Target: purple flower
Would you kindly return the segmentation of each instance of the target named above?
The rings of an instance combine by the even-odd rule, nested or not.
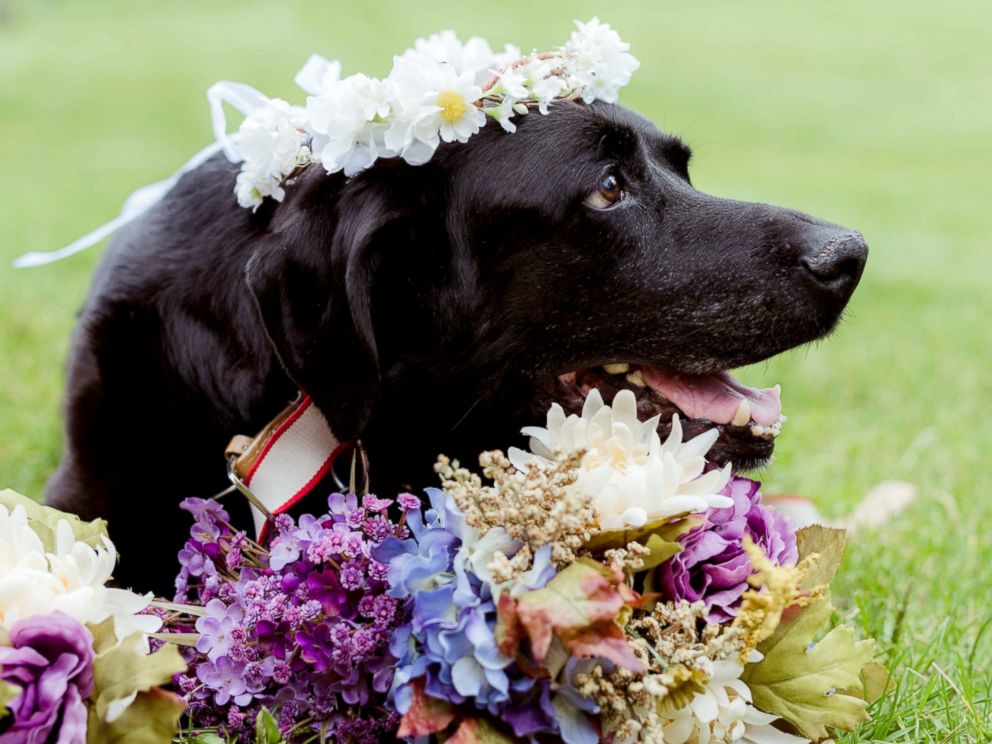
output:
[[[342,587],[350,591],[357,591],[366,588],[365,574],[362,564],[358,561],[352,560],[343,564],[340,573],[340,582]]]
[[[380,515],[376,515],[365,520],[362,528],[365,534],[374,541],[379,542],[384,540],[394,532],[395,526],[384,516]]]
[[[378,513],[385,512],[393,502],[391,499],[385,499],[379,498],[373,494],[369,493],[364,496],[362,504],[364,508],[371,512]]]
[[[798,560],[795,533],[785,516],[766,509],[760,502],[760,483],[734,475],[722,493],[734,500],[733,506],[708,510],[704,523],[678,538],[684,550],[658,568],[658,575],[667,597],[673,600],[702,601],[706,603],[709,622],[726,622],[736,617],[741,597],[747,587],[747,579],[752,571],[751,563],[743,549],[743,537],[748,536],[778,565],[792,565]]]
[[[353,494],[332,493],[328,499],[329,510],[331,514],[344,516],[357,509],[357,497]]]
[[[228,521],[227,514],[221,505],[216,500],[190,497],[180,502],[180,507],[190,513],[198,521],[203,521],[207,523],[211,523],[218,520]]]
[[[404,511],[419,510],[421,505],[420,499],[412,493],[401,493],[397,498],[397,502]]]
[[[197,677],[212,690],[215,704],[222,707],[232,700],[236,705],[243,706],[248,704],[252,698],[252,694],[248,692],[244,674],[245,664],[233,661],[226,656],[221,656],[215,663],[203,662],[196,669]]]
[[[196,501],[188,504],[197,516],[184,550],[178,599],[206,606],[206,614],[195,622],[200,636],[197,647],[186,652],[193,673],[177,682],[186,700],[190,719],[206,726],[216,726],[235,741],[252,741],[252,722],[263,705],[272,712],[282,730],[306,739],[312,731],[349,742],[348,730],[375,732],[375,742],[397,727],[397,716],[384,716],[381,707],[393,678],[395,661],[388,648],[395,627],[406,621],[406,610],[397,599],[388,596],[388,566],[369,556],[384,540],[407,536],[408,530],[387,517],[393,501],[366,496],[360,504],[353,494],[332,494],[326,515],[303,515],[298,522],[286,514],[276,517],[271,544],[258,549],[242,532],[233,532],[226,514]],[[187,625],[178,632],[193,630]]]
[[[276,571],[281,571],[285,566],[298,560],[300,556],[299,542],[295,537],[279,536],[273,543],[270,550],[269,566]]]
[[[243,611],[241,607],[236,605],[228,606],[218,599],[214,599],[207,603],[205,609],[207,614],[198,618],[195,624],[195,629],[201,634],[196,644],[196,649],[201,653],[205,653],[211,661],[216,661],[221,656],[229,654],[233,639],[234,631],[238,628],[243,618]]]
[[[13,723],[0,737],[0,744],[57,740],[61,744],[86,744],[87,712],[83,701],[94,691],[92,634],[76,620],[60,612],[49,615],[32,617],[16,622],[10,632],[10,647],[0,647],[0,679],[22,691],[7,703],[13,714]]]

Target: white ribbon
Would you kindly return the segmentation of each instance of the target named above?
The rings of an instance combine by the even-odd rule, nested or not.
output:
[[[128,197],[117,217],[63,248],[49,252],[29,252],[15,259],[12,265],[16,268],[33,267],[53,263],[91,247],[142,215],[163,198],[184,174],[197,168],[221,150],[231,162],[240,162],[242,158],[238,149],[236,133],[228,134],[223,104],[227,103],[246,116],[267,102],[268,98],[252,87],[238,83],[223,81],[211,86],[207,95],[210,106],[212,125],[216,141],[196,153],[168,179],[141,187]]]
[[[269,101],[268,97],[252,87],[241,83],[226,81],[221,81],[208,88],[207,96],[210,108],[212,127],[215,138],[222,148],[227,158],[232,162],[241,162],[243,158],[234,135],[228,133],[226,117],[222,104],[227,103],[245,116],[262,107]]]

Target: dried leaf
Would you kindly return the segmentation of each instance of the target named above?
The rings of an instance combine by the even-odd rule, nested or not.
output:
[[[867,703],[871,704],[875,702],[892,689],[892,681],[887,669],[880,662],[872,661],[864,667],[863,672],[864,683],[863,687],[864,693],[864,697]]]
[[[451,705],[445,701],[430,697],[424,692],[423,681],[419,679],[412,683],[413,697],[410,707],[402,717],[397,734],[397,738],[425,736],[442,731],[449,726],[455,717],[455,712]]]
[[[821,585],[829,586],[841,562],[846,543],[846,532],[842,529],[829,528],[818,525],[812,525],[796,531],[799,561],[813,554],[817,555],[801,586],[806,591]]]
[[[539,664],[544,662],[554,635],[558,635],[565,647],[575,656],[603,656],[636,672],[643,671],[643,666],[631,650],[616,619],[623,608],[639,597],[605,567],[593,561],[579,560],[558,573],[544,588],[526,593],[517,599],[514,622],[519,622],[529,638],[533,657]],[[517,637],[515,629],[507,625],[503,632],[503,640]]]
[[[501,731],[485,718],[463,718],[454,734],[446,740],[445,744],[512,744],[516,740]]]
[[[622,628],[615,621],[598,623],[568,636],[563,642],[572,655],[581,658],[600,657],[637,673],[645,671],[643,664],[634,653]]]
[[[524,628],[519,619],[516,601],[505,591],[500,596],[497,607],[497,623],[494,633],[498,648],[505,654],[509,656],[515,656],[518,652],[520,645],[526,636]]]

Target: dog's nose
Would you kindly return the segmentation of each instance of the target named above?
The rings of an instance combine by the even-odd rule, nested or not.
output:
[[[808,245],[807,251],[800,257],[800,263],[815,281],[830,290],[845,293],[852,291],[861,277],[868,256],[868,247],[862,235],[858,232],[833,230],[829,235],[818,234]]]

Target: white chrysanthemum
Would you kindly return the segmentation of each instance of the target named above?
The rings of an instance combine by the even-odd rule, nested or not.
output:
[[[285,195],[281,182],[298,167],[310,163],[310,151],[306,143],[308,137],[304,111],[280,99],[270,99],[266,104],[247,115],[238,130],[237,148],[243,160],[242,169],[237,179],[236,190],[239,203],[242,207],[257,208],[265,197],[269,196],[281,202]]]
[[[113,616],[116,637],[121,640],[135,632],[152,633],[161,628],[161,620],[154,616],[136,614],[150,605],[152,594],[143,597],[129,591],[105,587],[116,562],[116,552],[108,537],[102,536],[103,546],[95,548],[76,539],[68,522],[61,519],[56,528],[56,548],[54,553],[46,553],[42,541],[30,526],[26,511],[20,505],[10,511],[0,504],[0,645],[8,644],[10,629],[21,619],[61,611],[84,624],[97,624]]]
[[[690,741],[694,744],[722,743],[727,742],[746,744],[808,744],[809,740],[782,732],[771,725],[778,717],[758,710],[753,706],[750,689],[740,678],[744,667],[734,660],[711,661],[710,677],[703,692],[697,693],[689,704],[671,714],[672,722],[665,726],[665,744],[683,744]],[[757,661],[762,657],[756,650],[750,660]]]
[[[581,88],[583,100],[588,103],[599,100],[614,104],[617,100],[620,88],[629,83],[632,74],[639,66],[639,61],[628,53],[630,45],[622,41],[619,35],[607,24],[601,23],[596,17],[586,23],[575,21],[576,28],[564,49],[573,57],[569,64],[569,69],[575,81],[575,87]]]
[[[555,452],[567,453],[584,451],[577,480],[571,487],[592,497],[597,510],[601,529],[607,531],[641,526],[678,515],[733,505],[732,499],[719,494],[730,478],[730,466],[704,473],[706,462],[704,457],[718,437],[717,429],[710,430],[683,444],[679,416],[673,416],[671,433],[663,444],[657,434],[658,416],[642,423],[638,420],[636,398],[631,390],[621,390],[614,398],[612,407],[604,403],[598,390],[592,389],[586,398],[581,415],[566,415],[558,404],[553,404],[548,414],[546,427],[527,427],[521,432],[531,437],[530,446],[533,454],[511,447],[508,454],[515,467],[523,471],[534,457],[552,458]]]

